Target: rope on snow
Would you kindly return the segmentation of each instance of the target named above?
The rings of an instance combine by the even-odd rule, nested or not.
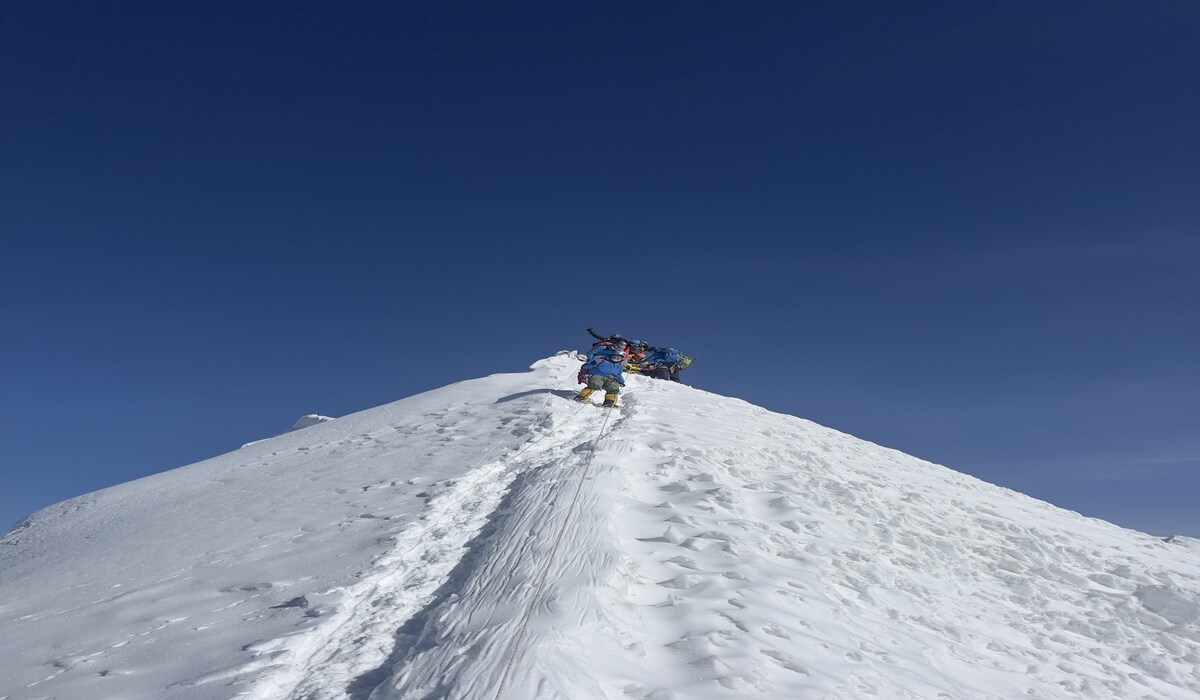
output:
[[[535,608],[542,595],[550,571],[556,558],[559,549],[565,537],[566,531],[581,493],[596,452],[596,447],[606,431],[612,411],[608,410],[580,476],[577,487],[545,565],[542,570],[535,592],[531,598],[519,631],[513,645],[497,690],[495,698],[499,700],[506,686],[514,662],[532,617]]]

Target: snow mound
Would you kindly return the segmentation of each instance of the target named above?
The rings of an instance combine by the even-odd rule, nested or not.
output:
[[[1200,554],[1200,539],[1182,536],[1173,536],[1165,539],[1166,542],[1189,549],[1197,554]]]
[[[276,437],[324,423],[337,420],[334,418],[317,414],[306,414],[295,421],[288,430],[272,437]],[[244,448],[262,443],[273,438],[265,438],[246,443],[241,446]]]
[[[1141,603],[1143,608],[1158,615],[1170,625],[1185,626],[1200,620],[1200,599],[1195,596],[1193,592],[1185,591],[1174,585],[1142,585],[1135,590],[1134,595]]]
[[[579,361],[567,353],[539,361],[527,372],[467,381],[266,440],[220,457],[85,496],[40,511],[0,543],[0,699],[64,698],[301,700],[516,699],[951,698],[1196,698],[1200,693],[1200,555],[1184,537],[1168,542],[1061,509],[798,418],[676,384],[631,376],[619,408],[608,410],[571,403]]]
[[[334,420],[334,418],[317,414],[307,414],[296,420],[288,430],[293,431],[298,430],[322,423]]]

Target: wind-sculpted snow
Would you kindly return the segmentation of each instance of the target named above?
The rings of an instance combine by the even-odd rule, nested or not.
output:
[[[1167,542],[1069,512],[802,420],[676,384],[632,377],[620,408],[610,412],[565,401],[579,363],[559,356],[536,363],[530,372],[472,380],[274,438],[212,460],[68,501],[37,514],[0,542],[0,699],[201,698],[400,700],[423,698],[647,698],[1194,698],[1200,696],[1200,551],[1189,537]]]
[[[318,424],[335,420],[334,418],[317,414],[307,414],[297,419],[288,430],[293,431],[303,429]]]

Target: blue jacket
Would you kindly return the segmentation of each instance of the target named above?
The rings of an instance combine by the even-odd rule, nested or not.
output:
[[[614,377],[619,383],[623,385],[623,364],[610,361],[606,356],[598,356],[587,362],[583,365],[583,369],[590,374],[608,375]]]
[[[682,353],[673,348],[662,348],[646,356],[642,363],[645,365],[672,365],[680,363],[684,360]]]

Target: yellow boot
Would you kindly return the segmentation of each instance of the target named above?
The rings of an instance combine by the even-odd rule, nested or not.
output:
[[[574,399],[574,400],[583,403],[588,402],[589,396],[597,390],[589,387],[584,387]]]
[[[614,393],[606,393],[604,401],[602,405],[604,407],[612,407],[616,405],[618,394]]]

